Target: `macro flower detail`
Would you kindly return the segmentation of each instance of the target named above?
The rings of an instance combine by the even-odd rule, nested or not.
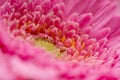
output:
[[[87,1],[79,0],[5,0],[7,1],[2,0],[0,3],[0,59],[1,57],[0,66],[0,80],[30,80],[28,79],[36,80],[119,80],[120,71],[119,60],[120,60],[119,55],[120,46],[119,44],[120,40],[119,27],[120,25],[119,21],[120,17],[117,12],[117,7],[119,8],[116,0],[85,0]]]

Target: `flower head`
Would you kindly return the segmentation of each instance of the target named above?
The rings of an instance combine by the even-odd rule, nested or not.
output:
[[[120,23],[119,22],[120,16],[116,15],[116,1],[110,0],[85,0],[87,1],[79,0],[39,0],[10,0],[4,1],[0,3],[0,55],[1,59],[0,70],[1,68],[0,75],[0,79],[11,79],[16,80],[20,79],[24,80],[28,79],[43,80],[81,80],[103,80],[101,79],[110,80],[116,80],[120,79],[119,74],[120,67],[119,66],[119,38],[119,27]]]

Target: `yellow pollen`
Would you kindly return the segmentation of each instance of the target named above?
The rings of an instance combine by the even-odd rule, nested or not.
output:
[[[76,47],[75,46],[75,41],[76,40],[72,39],[72,46]]]
[[[32,21],[29,21],[26,23],[27,27],[31,22]]]
[[[59,49],[51,42],[47,40],[39,38],[36,38],[34,41],[35,45],[39,46],[39,47],[44,49],[49,52],[52,53],[58,57],[60,57],[61,56],[60,49]]]
[[[61,40],[63,41],[61,42],[64,42],[66,38],[64,35]]]

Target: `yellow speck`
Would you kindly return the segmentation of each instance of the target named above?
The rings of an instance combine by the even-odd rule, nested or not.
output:
[[[75,46],[75,41],[76,40],[72,39],[72,46],[76,47]]]
[[[64,42],[66,38],[65,37],[64,35],[61,40],[63,41],[61,42]]]
[[[29,21],[26,23],[27,27],[31,22],[32,21]]]

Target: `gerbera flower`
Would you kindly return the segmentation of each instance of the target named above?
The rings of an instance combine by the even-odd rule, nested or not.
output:
[[[3,0],[0,4],[0,80],[58,80],[120,80],[120,66],[119,62],[120,46],[119,44],[120,40],[120,28],[119,30],[120,22],[119,24],[120,16],[116,14],[116,9],[117,5],[115,0],[85,0],[87,1],[79,0],[9,0],[5,1]]]

